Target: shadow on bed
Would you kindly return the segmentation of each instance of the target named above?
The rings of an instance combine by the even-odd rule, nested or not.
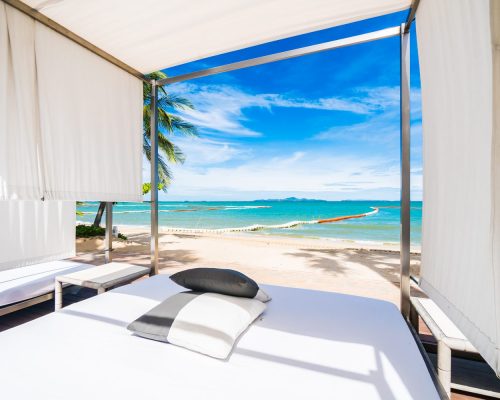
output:
[[[88,313],[71,309],[62,309],[57,312],[77,317],[95,320],[104,323],[126,328],[129,323],[125,321],[118,320],[100,315]]]
[[[381,398],[391,400],[396,398],[392,385],[396,382],[400,389],[408,393],[419,393],[419,379],[409,379],[414,374],[415,363],[422,363],[417,370],[422,371],[426,369],[424,363],[409,331],[397,307],[389,302],[356,296],[312,290],[266,285],[262,285],[263,289],[272,296],[273,300],[267,303],[268,307],[264,314],[249,328],[252,332],[248,332],[241,336],[232,354],[239,355],[316,372],[371,384],[378,392]],[[338,356],[335,352],[336,347],[326,347],[331,353],[322,353],[307,360],[309,340],[301,341],[300,336],[335,342],[367,346],[373,349],[373,364],[369,358],[359,361],[359,368],[367,373],[337,368],[328,362]],[[172,285],[167,275],[160,275],[154,279],[150,279],[115,289],[105,295],[133,296],[159,302],[182,289]],[[126,328],[130,321],[124,321],[65,308],[62,312],[79,317],[92,319]],[[265,337],[278,337],[277,347],[266,347]],[[252,335],[254,339],[249,347],[246,339],[247,335]],[[357,359],[352,359],[348,362],[351,367],[357,363]],[[281,332],[293,335],[286,337],[275,333]],[[369,370],[362,362],[370,362]],[[267,334],[267,330],[276,331]]]
[[[367,375],[341,369],[294,359],[279,356],[247,349],[237,348],[234,353],[249,357],[257,358],[266,361],[288,365],[292,367],[304,369],[320,373],[337,376],[343,378],[372,384],[376,389],[379,394],[381,399],[388,400],[397,400],[390,388],[384,375],[379,353],[375,351],[377,363],[377,368],[373,370]]]

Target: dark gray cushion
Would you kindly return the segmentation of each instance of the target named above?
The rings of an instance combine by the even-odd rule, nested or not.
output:
[[[259,290],[259,287],[256,282],[241,272],[229,269],[205,268],[196,268],[182,271],[175,274],[170,277],[174,282],[188,289],[201,292],[210,292],[239,297],[254,298]]]

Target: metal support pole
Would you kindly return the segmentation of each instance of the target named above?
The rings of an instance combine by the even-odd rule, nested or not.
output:
[[[151,111],[151,118],[150,127],[151,158],[150,162],[151,168],[151,187],[150,191],[151,197],[151,269],[150,275],[157,275],[159,270],[158,263],[158,197],[158,112],[157,108],[158,86],[156,80],[151,80],[151,99],[150,103]]]
[[[106,202],[106,213],[105,236],[105,262],[109,264],[112,260],[112,254],[111,256],[112,248],[112,243],[113,237],[112,232],[113,216],[112,212],[113,208],[113,202]]]
[[[400,87],[400,105],[401,109],[400,134],[401,185],[400,226],[400,310],[407,321],[410,317],[410,50],[410,36],[409,32],[405,32],[404,23],[401,28],[400,45],[400,58],[401,62],[400,67],[401,78]]]

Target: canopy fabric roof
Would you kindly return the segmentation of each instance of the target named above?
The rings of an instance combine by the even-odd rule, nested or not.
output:
[[[275,40],[398,11],[409,8],[411,0],[210,0],[192,0],[188,2],[181,0],[150,0],[134,1],[112,0],[23,0],[26,4],[120,60],[142,73],[146,73],[215,55]]]

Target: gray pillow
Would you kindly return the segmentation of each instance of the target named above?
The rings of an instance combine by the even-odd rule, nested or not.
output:
[[[258,284],[253,280],[239,271],[228,269],[206,268],[195,268],[182,271],[170,276],[170,279],[181,286],[196,291],[217,293],[226,295],[239,297],[254,298],[259,290]]]
[[[150,339],[159,341],[168,342],[168,334],[173,323],[178,313],[189,303],[202,293],[189,291],[191,292],[182,292],[168,298],[158,305],[128,325],[127,329],[135,333],[140,336]]]

